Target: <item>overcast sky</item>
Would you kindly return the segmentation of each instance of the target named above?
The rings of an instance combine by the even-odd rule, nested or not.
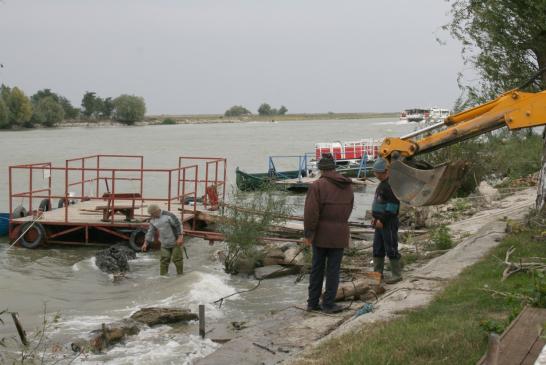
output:
[[[268,101],[274,108],[284,104],[290,112],[345,112],[394,111],[417,106],[451,106],[459,94],[456,79],[462,68],[460,45],[439,28],[448,21],[449,2],[441,0],[215,0],[0,0],[0,62],[5,66],[0,71],[0,82],[20,87],[29,95],[42,88],[49,88],[67,97],[78,107],[85,91],[95,91],[100,97],[115,96],[125,93],[144,96],[149,114],[222,113],[233,104],[241,104],[255,112],[260,103]],[[447,43],[441,46],[436,40],[438,36]]]

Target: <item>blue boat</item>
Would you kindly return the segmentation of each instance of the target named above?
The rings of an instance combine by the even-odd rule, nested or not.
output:
[[[10,214],[8,213],[0,213],[0,236],[5,236],[8,234],[9,226],[9,222]]]

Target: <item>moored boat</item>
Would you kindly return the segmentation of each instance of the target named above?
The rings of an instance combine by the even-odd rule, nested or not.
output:
[[[8,234],[9,226],[9,222],[10,214],[8,213],[0,213],[0,236],[5,236]]]
[[[258,173],[248,173],[241,170],[237,166],[236,171],[236,183],[239,190],[244,191],[249,191],[262,189],[272,185],[277,181],[282,180],[294,179],[307,176],[306,171],[298,170],[278,172]]]

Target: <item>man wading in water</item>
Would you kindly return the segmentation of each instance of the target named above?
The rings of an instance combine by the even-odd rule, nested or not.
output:
[[[148,208],[148,212],[151,216],[148,230],[145,237],[145,242],[141,248],[144,253],[153,242],[157,231],[159,234],[159,240],[161,244],[160,271],[160,275],[167,275],[169,266],[171,259],[175,266],[178,275],[183,275],[183,257],[181,248],[184,242],[182,226],[178,218],[172,213],[161,210],[156,204],[151,204]]]
[[[331,154],[325,154],[317,164],[322,176],[310,186],[306,197],[304,215],[304,230],[305,244],[308,246],[312,245],[313,258],[309,284],[308,310],[322,310],[327,313],[333,313],[340,312],[344,308],[334,303],[339,283],[339,274],[344,248],[348,247],[349,239],[349,231],[348,220],[353,209],[354,197],[350,179],[341,175],[335,171],[335,163]],[[325,274],[326,274],[326,285],[321,308],[319,303]]]

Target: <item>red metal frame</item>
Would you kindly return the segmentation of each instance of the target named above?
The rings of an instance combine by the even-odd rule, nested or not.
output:
[[[33,201],[47,198],[51,203],[53,199],[76,200],[104,200],[100,187],[100,181],[105,180],[106,192],[110,193],[108,200],[112,210],[116,205],[116,196],[117,184],[126,181],[137,181],[140,197],[132,200],[145,201],[164,201],[170,211],[173,202],[183,203],[185,198],[193,197],[195,203],[202,192],[204,197],[204,207],[208,209],[206,190],[213,185],[222,189],[222,202],[225,198],[227,162],[225,158],[207,157],[179,157],[178,167],[169,169],[144,169],[144,156],[132,155],[92,155],[65,160],[64,167],[54,166],[49,162],[42,163],[15,165],[9,167],[9,187],[10,237],[15,226],[25,223],[13,218],[14,199],[28,199],[27,205],[30,215],[36,210]],[[110,222],[86,223],[70,221],[69,204],[64,204],[64,221],[40,221],[41,225],[62,226],[61,231],[48,235],[51,239],[84,229],[85,243],[89,243],[89,229],[95,229],[106,232],[119,238],[128,239],[127,235],[113,228],[147,228],[147,223],[115,222],[113,213]],[[144,196],[144,180],[146,174],[157,174],[166,179],[166,193],[159,196]],[[33,190],[35,170],[43,171],[48,170],[47,188]],[[54,194],[52,190],[53,177],[64,173],[64,193]],[[14,184],[14,174],[28,174],[28,186],[26,190],[21,184],[16,187],[21,191],[16,191]],[[118,168],[104,167],[106,162],[120,162],[138,164],[137,168]],[[195,231],[197,220],[193,219],[193,229],[187,233],[202,237],[211,237],[211,232]],[[95,195],[85,189],[88,183],[95,186]],[[69,190],[74,187],[79,187],[79,193],[71,196]],[[193,216],[197,217],[197,203],[193,204]],[[184,209],[181,210],[181,220],[184,220]],[[208,174],[212,166],[215,173]],[[223,167],[223,176],[218,172]],[[176,191],[173,195],[173,189],[176,185]],[[204,171],[205,177],[199,176]],[[74,180],[73,175],[78,175]]]

